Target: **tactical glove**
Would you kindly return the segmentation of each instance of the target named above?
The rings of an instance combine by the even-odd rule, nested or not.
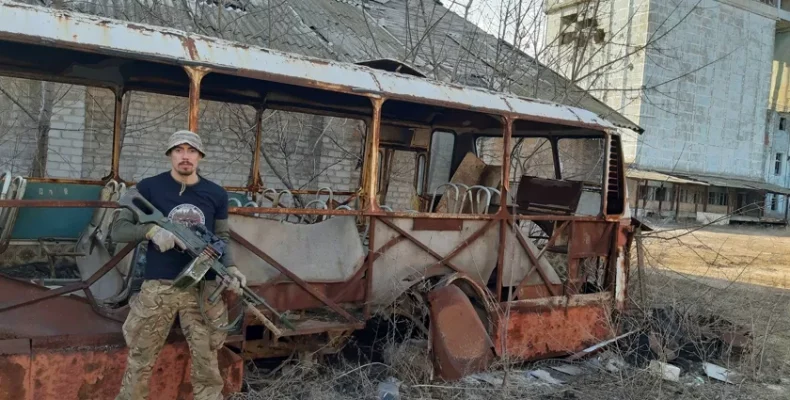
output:
[[[243,294],[242,286],[246,286],[246,277],[239,271],[237,267],[232,266],[227,268],[228,275],[228,289],[235,293],[239,295]]]
[[[151,240],[161,252],[165,252],[174,248],[176,245],[182,249],[187,248],[174,234],[167,230],[162,228],[157,225],[153,225],[146,234],[146,239]]]

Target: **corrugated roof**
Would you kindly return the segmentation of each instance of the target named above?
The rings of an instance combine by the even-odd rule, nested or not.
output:
[[[641,128],[624,116],[522,51],[486,32],[435,1],[413,0],[389,0],[386,4],[368,3],[368,10],[383,27],[399,39],[407,48],[416,49],[412,54],[430,60],[423,66],[414,60],[408,59],[406,61],[432,71],[441,79],[449,77],[465,84],[487,85],[498,90],[506,90],[518,95],[545,100],[587,109],[610,121],[617,126],[641,132]],[[492,76],[498,81],[491,84]]]
[[[790,195],[790,189],[769,183],[752,180],[734,178],[699,174],[679,173],[672,173],[652,171],[647,171],[631,168],[626,171],[626,177],[637,179],[643,179],[673,183],[686,184],[690,184],[721,187],[763,191],[773,193],[785,194]]]
[[[491,35],[434,1],[410,0],[395,0],[363,3],[358,0],[99,0],[98,0],[63,2],[63,8],[95,15],[168,27],[195,33],[326,59],[353,62],[378,58],[391,58],[411,64],[427,75],[436,79],[506,91],[518,95],[587,109],[618,126],[641,132],[641,128],[617,112],[522,52]],[[16,0],[23,3],[42,5],[40,0]],[[491,78],[504,83],[492,85]]]
[[[680,184],[689,184],[705,186],[709,186],[709,183],[681,178],[667,174],[653,171],[640,170],[633,168],[629,168],[626,172],[626,177],[634,179],[656,181]]]
[[[596,130],[613,129],[614,125],[587,110],[539,100],[521,98],[509,94],[364,67],[354,64],[329,61],[252,45],[240,46],[238,42],[140,23],[134,24],[86,14],[15,4],[0,0],[3,22],[0,26],[0,35],[3,39],[25,43],[48,43],[110,56],[132,55],[137,58],[177,65],[187,62],[212,69],[228,69],[228,74],[249,77],[259,77],[265,74],[267,80],[289,84],[316,85],[349,93],[370,93],[397,100],[418,100],[422,103],[488,112],[498,115],[511,115],[517,118],[562,124]],[[96,75],[78,68],[60,73],[72,79],[94,79]],[[108,74],[109,83],[121,85],[126,82],[112,81],[122,74]]]
[[[790,194],[790,189],[768,183],[751,180],[733,178],[698,174],[690,174],[684,173],[682,174],[673,174],[673,175],[706,182],[713,186],[736,188],[765,191],[771,193]]]

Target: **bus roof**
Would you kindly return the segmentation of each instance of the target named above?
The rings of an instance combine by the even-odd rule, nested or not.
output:
[[[351,63],[336,62],[288,53],[163,27],[133,23],[73,12],[0,0],[0,69],[1,74],[19,77],[178,95],[188,93],[189,80],[182,67],[206,67],[212,72],[203,80],[201,98],[243,104],[276,103],[278,96],[268,96],[276,91],[283,106],[290,97],[293,104],[304,103],[325,111],[357,109],[360,116],[364,115],[365,98],[379,97],[402,104],[426,104],[449,109],[471,111],[546,123],[595,130],[615,130],[616,126],[590,111],[555,103],[375,69]],[[333,96],[326,91],[344,95],[345,102],[329,98],[320,105],[315,96]],[[286,87],[299,90],[282,90]]]

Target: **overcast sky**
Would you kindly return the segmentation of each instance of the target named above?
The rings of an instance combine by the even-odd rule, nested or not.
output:
[[[545,17],[541,9],[544,0],[443,0],[442,3],[451,10],[455,12],[459,15],[463,16],[466,5],[471,1],[472,5],[470,9],[468,19],[485,31],[497,37],[501,37],[501,26],[502,16],[506,14],[506,8],[515,9],[516,5],[520,2],[522,9],[522,14],[526,13],[529,17],[525,18],[523,23],[530,27],[536,24],[534,16],[538,12],[542,17],[538,19],[542,23]],[[513,45],[513,20],[512,16],[504,39]],[[543,26],[528,30],[532,32],[538,32],[540,36],[544,33]],[[534,55],[534,49],[530,49],[529,46],[522,46],[522,50],[531,55]],[[543,42],[539,38],[539,43]]]

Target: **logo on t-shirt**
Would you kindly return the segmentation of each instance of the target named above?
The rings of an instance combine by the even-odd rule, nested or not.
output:
[[[198,224],[205,225],[205,215],[198,207],[188,203],[184,203],[173,208],[169,213],[168,217],[171,221],[182,224],[188,227]]]

